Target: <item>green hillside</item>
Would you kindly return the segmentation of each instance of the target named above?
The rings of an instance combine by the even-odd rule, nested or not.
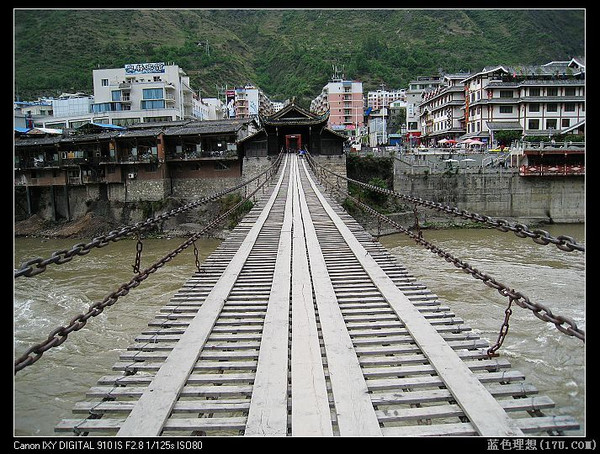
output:
[[[14,11],[15,91],[22,99],[34,99],[42,95],[49,96],[76,90],[92,93],[92,69],[118,67],[128,63],[163,61],[178,64],[190,75],[192,88],[202,90],[202,96],[217,96],[217,86],[231,87],[254,82],[273,100],[283,100],[295,96],[304,107],[318,94],[331,75],[334,64],[343,69],[346,77],[363,81],[365,91],[378,88],[382,82],[390,89],[407,87],[409,80],[421,75],[481,69],[487,65],[539,64],[585,54],[584,9],[566,10],[500,10],[322,9],[267,9],[213,10],[200,9],[46,10],[23,9]]]

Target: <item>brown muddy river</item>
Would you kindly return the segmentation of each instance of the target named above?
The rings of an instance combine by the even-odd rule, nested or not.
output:
[[[84,328],[71,334],[63,344],[49,350],[34,364],[23,369],[14,376],[14,436],[55,436],[54,427],[62,418],[73,418],[72,410],[76,402],[85,400],[85,393],[104,375],[109,375],[121,352],[130,345],[155,314],[195,271],[193,248],[189,248],[97,316],[92,317]],[[501,282],[551,309],[554,314],[571,317],[585,331],[585,254],[578,252],[564,252],[552,245],[543,246],[508,233],[485,229],[449,229],[424,232],[425,238]],[[131,278],[136,246],[134,240],[122,240],[61,265],[50,265],[47,271],[33,278],[15,278],[13,303],[15,359],[31,346],[42,341],[56,328],[67,325],[74,316],[86,312],[91,304],[101,300]],[[510,361],[513,369],[523,371],[528,382],[556,402],[555,414],[571,415],[580,422],[582,429],[567,435],[585,435],[586,388],[584,380],[586,349],[582,340],[562,334],[554,325],[541,321],[528,310],[517,306],[513,309],[509,332],[499,353]],[[395,234],[379,239],[417,279],[423,283],[480,335],[493,343],[497,337],[508,301],[497,292],[420,246],[403,234]],[[32,257],[49,257],[53,251],[71,247],[82,240],[51,240],[16,238],[14,245],[15,267]],[[181,244],[185,239],[145,239],[142,257],[142,270]],[[568,235],[585,244],[584,225],[552,225],[544,228],[553,236]],[[219,245],[220,240],[202,239],[197,241],[201,262]]]

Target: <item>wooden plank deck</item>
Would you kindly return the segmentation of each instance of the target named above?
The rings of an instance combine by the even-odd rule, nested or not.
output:
[[[350,216],[323,192],[304,160],[289,154],[272,186],[231,234],[148,324],[114,366],[112,375],[102,376],[73,411],[75,418],[64,419],[55,427],[58,433],[129,436],[209,435],[232,436],[471,436],[519,436],[580,428],[572,417],[545,415],[555,406],[551,399],[539,393],[505,358],[486,358],[487,340],[481,339],[434,294],[416,280]]]

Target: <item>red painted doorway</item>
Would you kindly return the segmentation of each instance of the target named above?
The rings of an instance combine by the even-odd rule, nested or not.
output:
[[[298,151],[301,147],[302,143],[301,138],[301,134],[290,134],[285,136],[286,146],[286,150],[291,151],[291,152]]]

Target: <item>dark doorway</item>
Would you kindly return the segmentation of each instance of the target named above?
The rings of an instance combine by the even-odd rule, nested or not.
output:
[[[294,152],[298,151],[301,147],[302,145],[301,134],[290,134],[285,136],[286,144],[286,150],[290,152]]]

